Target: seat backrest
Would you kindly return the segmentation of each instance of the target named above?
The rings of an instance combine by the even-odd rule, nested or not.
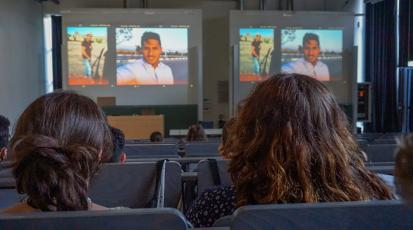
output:
[[[218,142],[188,142],[185,147],[185,157],[197,157],[204,156],[206,157],[211,156],[215,157],[219,156],[218,148],[219,148],[220,143]]]
[[[378,138],[384,134],[382,133],[364,133],[360,134],[356,134],[357,139],[367,139],[365,140],[373,141],[373,140]]]
[[[393,175],[394,171],[394,166],[392,165],[374,165],[370,166],[367,166],[367,168],[371,171],[376,172],[374,173],[379,173],[389,175]]]
[[[0,169],[0,188],[13,187],[15,187],[15,180],[13,176],[11,168],[2,168],[4,169]]]
[[[6,188],[0,187],[0,209],[8,208],[9,207],[21,201],[25,196],[22,194],[18,194],[15,188]]]
[[[0,167],[0,178],[9,177],[13,176],[12,175],[12,167],[11,163],[7,162],[8,163],[1,162]]]
[[[220,227],[226,227],[230,226],[233,220],[233,216],[231,215],[227,215],[229,216],[224,216],[220,218],[214,222],[213,227],[219,228]]]
[[[143,208],[150,202],[154,195],[157,171],[156,166],[156,162],[133,162],[135,163],[120,164],[116,163],[110,164],[104,164],[98,172],[92,179],[89,194],[90,198],[96,203],[108,207],[116,207]],[[177,208],[181,195],[181,167],[179,163],[170,161],[166,163],[165,180],[165,207]],[[16,192],[14,178],[0,178],[0,208],[5,208],[20,201],[25,196]]]
[[[208,160],[203,160],[198,163],[198,164],[195,170],[196,171],[198,172],[198,197],[206,190],[215,186],[214,182],[213,177],[212,171],[210,166]],[[232,185],[232,182],[230,176],[228,172],[228,167],[229,161],[227,160],[217,160],[218,172],[220,178],[221,184],[221,186],[228,186]]]
[[[391,138],[387,139],[382,138],[380,139],[376,139],[371,143],[374,144],[397,144],[396,139],[392,138],[394,139]]]
[[[383,166],[390,166],[395,167],[395,162],[367,162],[364,164],[368,167]]]
[[[96,203],[108,207],[118,207],[141,208],[145,207],[151,200],[154,195],[157,171],[156,168],[156,162],[132,162],[134,163],[118,164],[104,164],[96,176],[92,180],[89,194],[91,199]],[[166,162],[165,181],[165,207],[177,207],[181,196],[181,166],[176,162]]]
[[[102,230],[121,229],[147,229],[156,230],[167,229],[178,230],[187,229],[186,221],[182,214],[177,210],[168,208],[160,209],[135,209],[119,210],[97,211],[81,211],[59,212],[39,212],[27,214],[10,215],[0,214],[0,229],[5,230],[9,230],[42,229],[46,230],[53,229],[65,230],[80,229],[98,229]]]
[[[399,201],[395,200],[390,201],[346,202],[289,204],[259,205],[246,206],[238,209],[234,214],[233,222],[230,229],[245,230],[290,229],[350,229],[354,230],[363,229],[413,229],[413,209],[406,206]]]
[[[368,161],[371,162],[390,162],[394,161],[395,153],[396,148],[397,150],[397,144],[370,144],[366,147],[365,151],[368,157]]]
[[[11,164],[10,165],[8,161],[7,163],[1,162],[3,164],[0,164],[0,188],[14,188],[15,186],[15,182],[12,171]]]
[[[369,141],[365,140],[357,140],[357,142],[360,147],[363,151],[366,151],[367,146],[369,143]]]
[[[152,142],[148,139],[130,140],[125,140],[125,145],[136,144],[177,144],[177,143],[179,139],[173,138],[163,138],[162,142]]]
[[[15,188],[16,187],[15,180],[9,167],[5,167],[0,169],[0,209],[6,208],[11,206],[12,205],[17,203],[24,198],[24,195],[20,194],[18,194]]]
[[[167,143],[169,144],[161,143],[154,144],[152,143],[140,143],[138,144],[129,144],[125,145],[124,150],[127,156],[127,158],[160,158],[158,157],[169,158],[178,157],[177,146],[175,143]]]
[[[389,133],[382,133],[384,134],[377,139],[392,139],[394,140],[398,138],[403,134],[399,132],[391,132]]]
[[[172,158],[137,158],[127,159],[126,163],[127,162],[147,162],[156,161],[164,159],[167,159],[171,161],[175,161],[179,163],[182,167],[182,169],[186,172],[193,172],[197,166],[197,165],[200,161],[205,160],[205,157],[186,157],[178,158],[174,157]],[[208,159],[218,159],[222,160],[223,158],[219,156],[217,157],[208,157]]]

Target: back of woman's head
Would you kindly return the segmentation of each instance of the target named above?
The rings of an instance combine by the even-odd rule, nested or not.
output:
[[[229,132],[229,128],[234,124],[235,120],[236,119],[232,118],[231,119],[227,121],[222,129],[221,142],[218,149],[219,153],[225,157],[228,157],[229,153],[228,154],[224,153],[226,143],[229,138],[230,134]]]
[[[14,157],[14,165],[13,172],[16,178],[17,189],[19,193],[24,193],[28,196],[27,201],[30,206],[46,211],[51,210],[88,210],[87,194],[89,180],[97,170],[101,159],[111,156],[112,146],[110,132],[106,123],[104,115],[95,103],[89,98],[70,92],[57,92],[42,96],[29,105],[17,121],[15,132],[11,141],[11,146]]]
[[[158,131],[155,131],[151,133],[150,136],[150,142],[162,142],[163,140],[162,133]]]
[[[250,203],[305,202],[358,200],[392,198],[391,193],[381,180],[366,169],[361,157],[361,152],[349,131],[346,116],[341,110],[331,92],[320,82],[310,77],[296,74],[279,74],[257,85],[254,91],[241,103],[234,123],[228,127],[230,135],[226,142],[224,152],[231,161],[229,170],[237,190],[238,205],[244,205]]]
[[[192,125],[189,127],[186,139],[188,141],[206,141],[207,139],[203,126],[199,123]]]

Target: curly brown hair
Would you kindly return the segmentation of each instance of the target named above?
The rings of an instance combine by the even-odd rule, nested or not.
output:
[[[392,199],[393,195],[390,189],[373,173],[366,168],[362,159],[362,153],[350,131],[346,116],[341,110],[332,93],[320,82],[308,76],[296,74],[279,74],[257,85],[255,89],[245,100],[240,103],[234,122],[228,129],[230,135],[227,140],[223,151],[226,157],[230,159],[229,170],[237,192],[237,207],[248,204],[342,201],[350,201],[376,199]]]

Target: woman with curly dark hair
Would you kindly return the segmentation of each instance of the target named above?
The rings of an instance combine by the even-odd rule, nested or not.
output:
[[[112,155],[112,146],[110,134],[103,112],[99,108],[90,98],[69,92],[58,92],[45,95],[35,100],[23,113],[18,120],[11,142],[11,150],[13,157],[13,174],[16,180],[17,192],[28,195],[23,201],[5,210],[6,213],[16,213],[40,211],[65,211],[88,210],[99,210],[105,208],[91,202],[88,196],[89,181],[96,172],[101,162]]]
[[[290,203],[300,203],[389,199],[393,198],[392,191],[373,173],[366,168],[363,161],[361,151],[349,130],[349,126],[345,115],[340,108],[331,92],[320,82],[310,77],[297,74],[279,74],[257,85],[255,89],[240,105],[233,124],[228,127],[229,135],[223,149],[224,156],[230,160],[229,169],[234,187],[219,187],[206,191],[193,205],[187,214],[189,220],[196,226],[210,226],[220,217],[231,214],[237,207],[253,204]]]

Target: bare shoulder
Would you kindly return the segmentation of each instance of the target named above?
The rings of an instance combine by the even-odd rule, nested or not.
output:
[[[2,213],[9,214],[19,214],[24,213],[37,212],[41,210],[35,209],[31,207],[25,203],[18,203],[8,208],[4,209],[1,210]],[[109,209],[103,206],[93,203],[91,205],[90,203],[90,208],[89,210],[99,211],[102,210],[109,210]]]
[[[97,211],[108,210],[110,209],[108,208],[95,203],[91,203],[90,205],[90,209],[89,210]]]
[[[28,213],[31,212],[37,212],[38,210],[31,207],[25,203],[19,203],[7,208],[2,210],[3,213],[8,214]]]

